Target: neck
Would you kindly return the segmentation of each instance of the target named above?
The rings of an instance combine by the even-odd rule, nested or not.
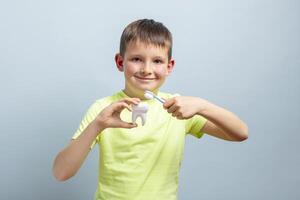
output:
[[[128,97],[133,98],[138,98],[142,100],[149,100],[144,97],[145,90],[134,89],[134,90],[130,88],[127,86],[126,85],[124,90],[123,88],[123,91]],[[157,95],[158,91],[159,90],[150,91],[153,93],[156,95]]]

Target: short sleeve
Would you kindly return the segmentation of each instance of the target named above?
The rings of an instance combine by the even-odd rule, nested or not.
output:
[[[95,101],[89,108],[86,112],[80,123],[79,127],[78,128],[72,137],[72,139],[75,139],[79,137],[86,128],[97,116],[103,108],[99,102]],[[94,145],[99,142],[99,141],[100,133],[92,144],[90,148],[93,148]]]
[[[202,137],[204,133],[200,131],[205,124],[207,120],[207,119],[200,115],[196,115],[191,118],[187,120],[186,119],[185,130],[187,134],[190,134],[198,138],[200,138]]]

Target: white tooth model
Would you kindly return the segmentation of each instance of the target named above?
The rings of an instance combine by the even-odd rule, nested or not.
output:
[[[135,123],[137,118],[140,117],[142,121],[142,125],[144,126],[146,122],[146,114],[148,110],[148,105],[144,103],[140,103],[137,105],[133,105],[132,108],[132,123]]]

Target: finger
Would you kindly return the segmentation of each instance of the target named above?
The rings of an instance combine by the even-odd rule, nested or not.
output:
[[[138,98],[126,98],[122,100],[122,101],[127,103],[128,105],[133,104],[137,105],[138,104],[139,104],[141,100]]]
[[[177,111],[173,112],[172,115],[174,117],[179,118],[177,117],[182,117],[181,111],[180,113],[178,109]]]
[[[120,112],[125,108],[126,108],[130,111],[132,111],[128,104],[124,102],[118,102],[116,103],[115,103],[114,107],[114,111]]]
[[[142,101],[138,98],[125,98],[121,100],[123,100],[133,102],[138,102]]]
[[[165,109],[169,109],[169,107],[173,105],[175,101],[175,98],[169,98],[171,99],[167,99],[163,105],[163,106]]]
[[[131,112],[132,112],[132,108],[128,106],[126,106],[126,109]]]
[[[131,107],[130,102],[128,103],[129,102],[124,102],[126,105],[127,110],[131,112],[132,112],[132,105]],[[132,103],[137,105],[139,103],[135,104],[137,103]]]
[[[127,103],[123,104],[123,109],[126,108],[127,110],[132,112],[132,111],[131,107],[127,104],[125,104]]]
[[[177,116],[176,118],[180,120],[186,119],[185,118],[181,116]]]
[[[177,109],[178,111],[178,107],[174,105],[173,105],[167,109],[168,114],[169,113],[174,113]]]
[[[133,128],[137,127],[137,124],[135,123],[131,123],[123,122],[120,124],[120,128]]]

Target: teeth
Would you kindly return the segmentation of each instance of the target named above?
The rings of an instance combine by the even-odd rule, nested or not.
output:
[[[148,105],[144,103],[140,103],[137,105],[133,105],[132,108],[132,123],[135,123],[137,118],[140,117],[142,121],[142,125],[144,126],[146,122],[146,114],[148,110]]]

